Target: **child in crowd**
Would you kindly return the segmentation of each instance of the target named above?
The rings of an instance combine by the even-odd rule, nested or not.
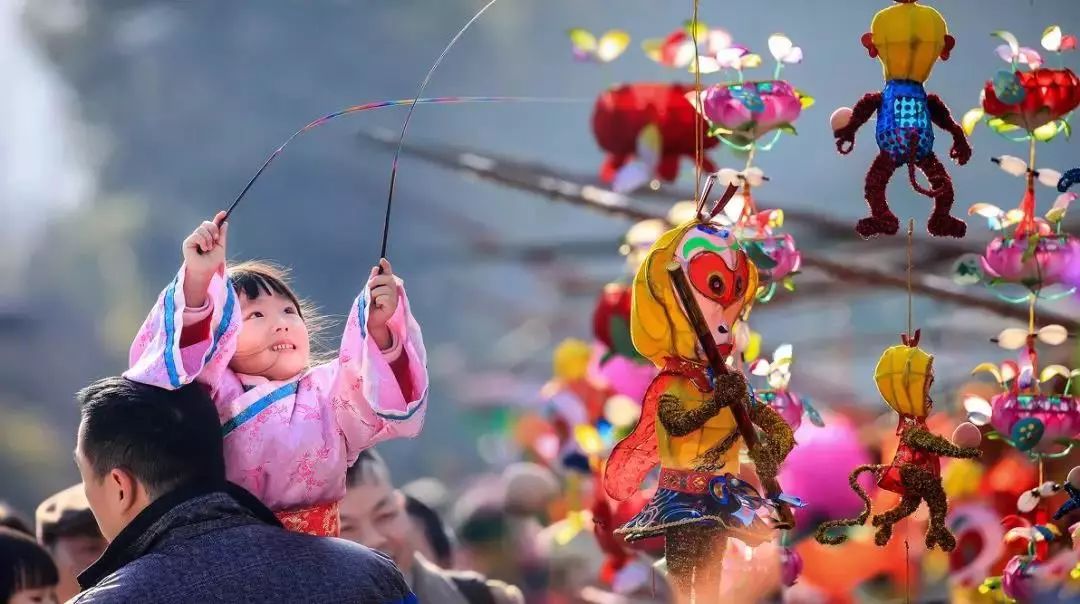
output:
[[[410,312],[403,285],[384,258],[373,268],[347,319],[338,356],[326,363],[312,363],[308,329],[311,313],[286,282],[283,271],[267,263],[251,262],[226,267],[227,225],[224,212],[203,223],[182,243],[184,264],[155,304],[132,345],[127,378],[172,390],[195,380],[207,387],[216,404],[222,424],[228,478],[258,496],[290,530],[335,537],[339,532],[338,503],[345,494],[345,472],[362,450],[386,439],[416,436],[421,430],[428,384],[426,354],[418,324]]]

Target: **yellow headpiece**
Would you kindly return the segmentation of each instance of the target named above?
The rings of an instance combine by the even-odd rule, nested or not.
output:
[[[690,230],[703,223],[695,218],[687,221],[664,233],[650,249],[636,274],[633,285],[631,316],[631,335],[635,348],[658,367],[663,367],[667,357],[676,356],[692,359],[697,356],[697,338],[683,310],[666,269],[667,265],[677,258],[682,260],[680,247]],[[758,271],[738,246],[732,229],[724,228],[725,238],[719,241],[729,244],[726,254],[730,266],[735,264],[734,256],[738,255],[747,263],[749,280],[744,295],[733,303],[745,310],[754,300],[758,287]]]
[[[884,351],[875,370],[875,381],[880,394],[889,406],[903,416],[922,418],[927,416],[926,402],[932,379],[932,356],[916,346],[903,344],[890,347]]]
[[[912,80],[923,83],[928,79],[933,67],[946,46],[947,23],[940,13],[933,8],[912,2],[893,5],[878,12],[873,19],[871,26],[872,41],[877,48],[886,80]]]

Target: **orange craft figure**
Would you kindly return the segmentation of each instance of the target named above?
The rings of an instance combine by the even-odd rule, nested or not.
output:
[[[919,334],[917,330],[912,337],[902,335],[902,344],[890,347],[882,355],[875,371],[875,379],[880,395],[891,408],[899,414],[897,432],[900,438],[896,454],[890,464],[870,464],[857,467],[850,476],[850,484],[865,504],[863,512],[855,519],[826,522],[819,526],[815,539],[824,544],[839,544],[846,540],[846,534],[829,534],[829,529],[863,525],[871,513],[871,499],[858,483],[858,476],[864,472],[872,472],[878,477],[878,488],[901,495],[900,503],[894,508],[872,517],[872,525],[878,527],[874,542],[881,547],[889,543],[895,523],[914,513],[924,499],[930,511],[930,521],[925,540],[927,549],[938,547],[944,551],[953,551],[957,542],[946,526],[948,503],[942,483],[939,457],[944,456],[956,458],[977,458],[982,452],[977,448],[959,446],[947,439],[930,432],[926,425],[926,419],[932,407],[929,390],[933,381],[933,356],[918,347]],[[953,439],[979,443],[981,439],[977,427],[965,422],[957,428]]]

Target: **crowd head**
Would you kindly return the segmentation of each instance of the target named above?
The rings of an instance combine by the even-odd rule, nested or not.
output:
[[[143,509],[154,499],[184,483],[195,482],[223,484],[226,479],[219,417],[199,385],[193,384],[174,390],[165,390],[118,377],[110,377],[93,383],[78,394],[82,417],[78,432],[75,460],[84,484],[86,495],[103,535],[110,541]]]

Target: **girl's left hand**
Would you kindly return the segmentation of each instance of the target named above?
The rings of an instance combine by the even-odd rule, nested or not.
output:
[[[368,298],[371,306],[367,322],[369,330],[380,330],[385,327],[397,309],[399,300],[398,287],[393,274],[391,265],[385,258],[380,260],[379,265],[372,268],[367,284]],[[379,273],[380,267],[383,272]]]

